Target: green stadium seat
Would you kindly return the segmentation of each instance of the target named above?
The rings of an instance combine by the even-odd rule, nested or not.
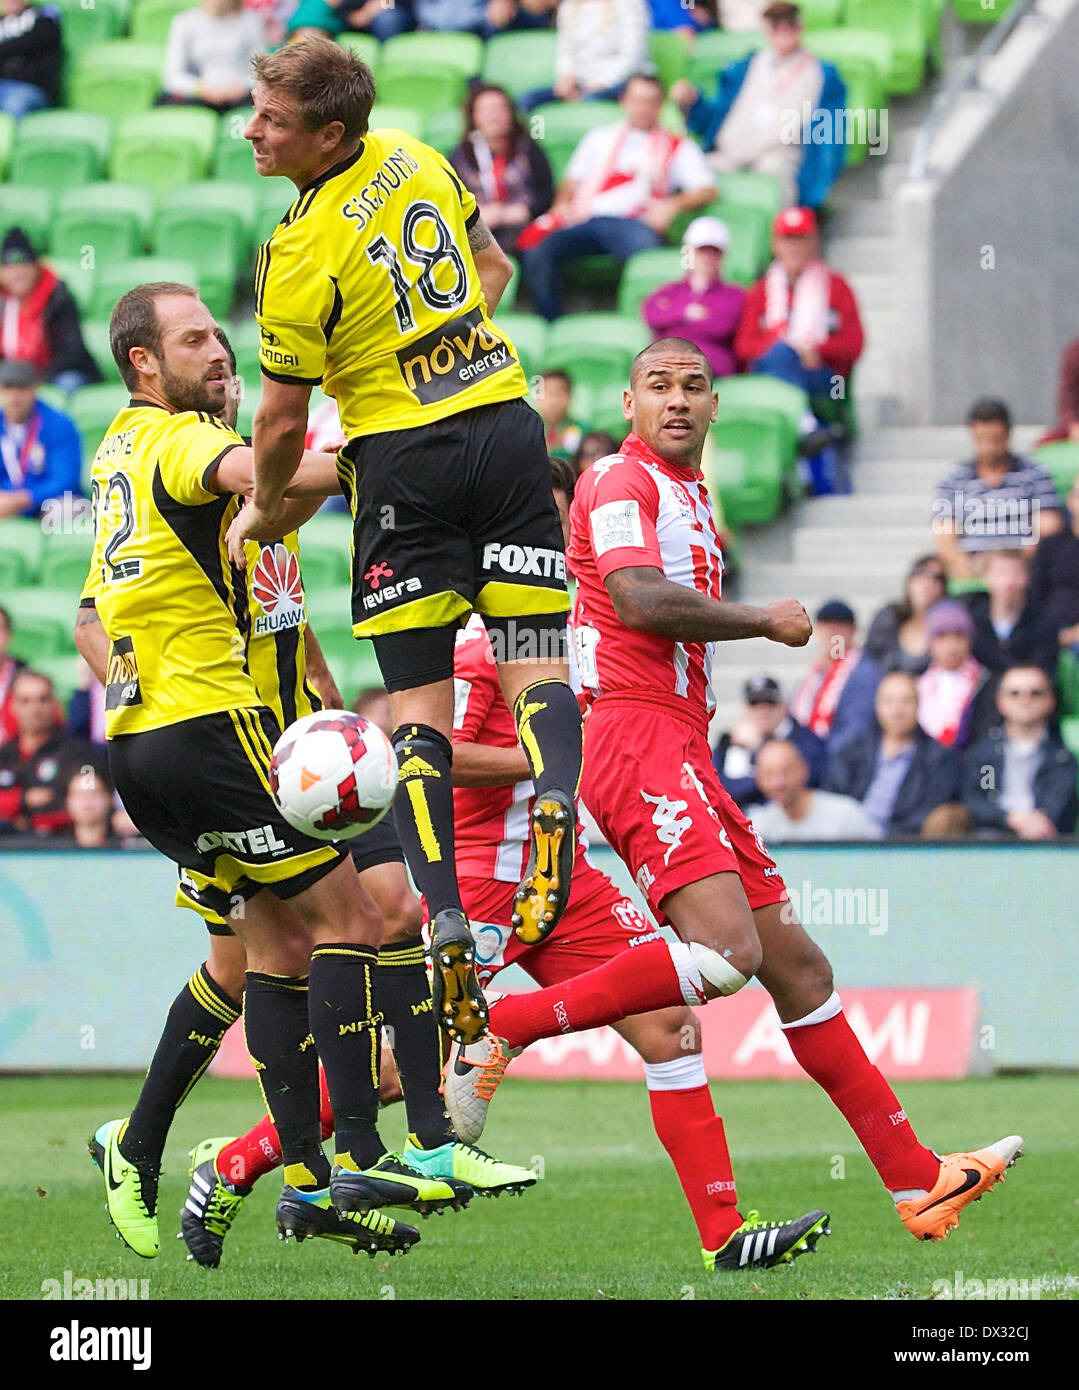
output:
[[[14,552],[8,551],[0,547],[0,593],[6,593],[23,585],[32,582],[21,556]]]
[[[36,587],[18,590],[18,601],[12,605],[14,628],[11,645],[13,654],[32,664],[39,660],[71,653],[74,648],[73,633],[78,607],[79,587],[59,589]]]
[[[462,109],[450,109],[432,113],[427,117],[423,139],[446,157],[462,140],[464,128],[464,115]]]
[[[958,20],[962,23],[987,25],[994,23],[1005,15],[1011,7],[1013,0],[983,0],[957,0],[952,0],[952,7]]]
[[[892,39],[883,33],[843,28],[812,31],[806,36],[805,45],[808,50],[839,68],[846,82],[846,61],[851,60],[871,63],[876,71],[880,82],[878,105],[887,89],[886,84],[892,69],[894,48]]]
[[[268,239],[291,205],[296,199],[296,190],[289,180],[275,177],[260,180],[254,191],[256,210],[255,237],[256,246]]]
[[[16,131],[16,123],[13,117],[7,112],[0,112],[0,178],[5,175],[11,150],[14,143]]]
[[[336,42],[341,46],[350,50],[377,75],[381,51],[381,42],[372,35],[346,31],[336,36]]]
[[[579,380],[597,387],[613,377],[627,378],[632,359],[651,339],[650,333],[638,318],[614,313],[581,313],[565,315],[550,325],[544,353],[544,367],[567,369],[576,384]]]
[[[841,24],[845,0],[799,0],[800,15],[805,29],[815,29],[833,27]]]
[[[885,89],[890,93],[908,94],[918,91],[925,81],[926,61],[930,38],[927,0],[917,0],[913,3],[898,5],[892,0],[847,0],[846,21],[849,29],[878,33],[888,38],[893,44],[891,65],[885,78]]]
[[[47,245],[50,231],[54,196],[51,190],[34,185],[27,186],[8,183],[4,185],[0,199],[0,239],[11,226],[21,226],[36,249],[40,251]]]
[[[1068,440],[1045,443],[1034,452],[1033,458],[1051,473],[1058,491],[1062,497],[1066,495],[1079,475],[1079,443]]]
[[[351,586],[346,583],[333,588],[306,595],[307,617],[325,651],[327,641],[340,640],[342,633],[349,643],[355,643],[351,633]],[[303,554],[301,550],[301,573],[303,565]],[[351,646],[346,649],[351,655]],[[306,527],[301,530],[301,537]]]
[[[543,364],[548,333],[548,323],[537,315],[514,313],[508,310],[503,311],[501,305],[494,318],[495,325],[507,335],[514,344],[526,376],[530,378],[538,372]]]
[[[484,43],[478,36],[470,33],[450,31],[404,33],[391,38],[382,45],[379,61],[378,82],[380,96],[386,79],[395,75],[429,68],[458,74],[465,81],[479,74],[484,61]]]
[[[591,129],[622,120],[622,112],[618,103],[606,101],[588,101],[572,103],[546,103],[535,108],[530,116],[530,129],[548,158],[556,184],[563,178],[567,166],[581,138]]]
[[[95,113],[60,110],[48,110],[29,114],[20,123],[10,161],[10,175],[13,182],[47,187],[55,191],[96,180],[103,174],[111,143],[111,123],[106,117]]]
[[[224,113],[220,116],[214,158],[214,174],[219,180],[258,185],[264,182],[256,172],[250,143],[243,136],[243,132],[254,113],[253,107],[245,107]]]
[[[314,545],[323,549],[332,548],[339,550],[348,562],[352,532],[352,522],[347,513],[322,509],[316,513],[303,527],[300,533],[301,541],[301,563],[304,559],[308,545]],[[321,397],[316,396],[312,405],[321,403]]]
[[[83,185],[59,196],[56,203],[57,212],[67,213],[76,211],[88,213],[104,210],[122,212],[134,218],[139,228],[141,246],[147,244],[156,210],[156,201],[152,192],[145,187],[108,180],[103,180],[92,184]]]
[[[129,7],[126,3],[116,3],[112,0],[92,0],[92,4],[84,0],[54,0],[61,13],[61,34],[63,49],[68,55],[76,55],[92,43],[113,39],[120,36],[124,28]]]
[[[15,557],[25,578],[18,583],[35,583],[38,576],[43,538],[41,526],[37,519],[17,518],[6,519],[0,529],[0,554]]]
[[[58,531],[43,538],[40,567],[40,582],[43,588],[66,589],[76,593],[80,592],[87,575],[93,548],[93,536],[89,533],[67,533]]]
[[[220,179],[206,179],[171,190],[162,197],[158,206],[158,229],[161,216],[179,211],[198,213],[203,211],[227,213],[234,220],[240,239],[240,246],[245,256],[253,249],[258,215],[258,199],[255,192],[248,183],[234,183]],[[286,180],[263,180],[267,183],[293,186]]]
[[[195,266],[202,297],[216,318],[225,317],[231,309],[238,273],[251,256],[253,232],[252,217],[254,201],[245,187],[230,185],[212,182],[185,185],[164,196],[154,231],[154,253],[159,256],[190,260]]]
[[[108,118],[91,112],[51,109],[32,113],[23,118],[18,129],[16,146],[37,143],[57,145],[69,141],[89,144],[95,151],[102,166],[106,163],[112,143],[112,125]]]
[[[417,138],[422,139],[426,118],[424,112],[414,107],[393,105],[376,101],[370,114],[369,125],[370,129],[399,129]]]
[[[738,527],[764,512],[769,504],[766,496],[763,501],[750,486],[747,477],[747,462],[745,454],[739,449],[718,447],[714,431],[707,436],[702,458],[702,470],[707,488],[714,502],[718,502],[726,525]],[[776,490],[776,507],[780,493]]]
[[[77,261],[91,250],[95,268],[118,264],[143,253],[145,237],[138,218],[131,212],[119,207],[114,209],[98,206],[84,210],[74,207],[58,207],[52,226],[52,253],[62,258]],[[79,193],[78,188],[61,195],[61,199]]]
[[[93,297],[97,271],[92,263],[83,263],[83,259],[69,259],[50,255],[45,259],[72,295],[81,313],[85,315],[89,310]]]
[[[69,87],[70,105],[77,110],[96,112],[119,120],[135,112],[149,109],[161,89],[165,46],[140,42],[134,39],[116,39],[107,42],[92,44],[80,54],[71,75]]]
[[[148,187],[159,195],[177,186],[201,180],[206,174],[218,129],[218,119],[211,111],[195,108],[159,108],[126,118],[119,123],[110,161],[110,178]]]
[[[628,383],[626,374],[619,372],[604,380],[592,383],[584,382],[574,385],[573,398],[573,412],[576,418],[586,424],[590,430],[608,432],[620,443],[630,431],[630,426],[626,421],[622,412],[623,393]]]
[[[675,81],[688,75],[690,46],[683,34],[675,30],[653,29],[650,35],[650,53],[658,77],[667,91]]]
[[[724,202],[761,208],[771,221],[784,205],[783,189],[779,179],[774,176],[750,171],[735,171],[719,175],[720,196]]]
[[[761,33],[754,31],[743,32],[720,30],[707,30],[696,36],[690,58],[688,74],[691,81],[708,97],[712,97],[715,91],[717,74],[762,46],[764,39]]]
[[[855,55],[845,55],[838,58],[836,63],[846,88],[846,103],[844,109],[854,113],[853,127],[847,134],[844,163],[846,167],[854,167],[864,162],[869,152],[871,135],[880,136],[881,112],[888,108],[879,71],[875,62]],[[875,113],[873,117],[877,124],[876,133],[870,128],[870,113]]]
[[[62,412],[66,412],[68,393],[49,383],[42,383],[36,389],[36,396],[46,404]]]
[[[1071,648],[1065,647],[1060,650],[1057,669],[1057,685],[1059,709],[1062,716],[1069,717],[1079,716],[1079,657]]]
[[[504,291],[499,302],[499,309],[511,313],[515,308],[519,290],[521,277],[521,268],[519,260],[514,256],[508,255],[512,270],[511,278]]]
[[[82,448],[84,472],[88,475],[90,464],[104,435],[115,416],[126,404],[128,397],[122,384],[118,382],[106,382],[82,387],[68,398],[67,412],[74,421],[79,431]]]
[[[1062,741],[1072,754],[1079,758],[1079,717],[1065,717],[1060,720],[1060,731]]]
[[[301,553],[301,570],[305,590],[321,593],[328,589],[338,589],[350,583],[350,559],[348,549],[337,545],[322,545],[304,535]]]
[[[121,378],[112,355],[109,337],[109,324],[107,319],[83,319],[81,325],[82,336],[86,347],[106,382],[120,383]]]
[[[261,372],[259,361],[259,326],[252,317],[237,320],[227,325],[227,333],[237,360],[237,373],[249,385],[253,383],[256,391],[260,388]]]
[[[502,87],[516,99],[530,91],[554,86],[556,74],[557,35],[552,31],[537,30],[497,34],[488,41],[485,51],[482,72],[485,83]]]
[[[618,300],[618,313],[640,318],[640,305],[656,289],[663,285],[684,279],[687,271],[683,261],[683,253],[681,247],[665,247],[639,251],[625,263],[619,287]]]
[[[718,448],[738,450],[746,457],[744,509],[738,519],[740,524],[767,522],[777,515],[782,503],[783,480],[793,461],[785,446],[787,441],[786,422],[776,411],[753,412],[748,409],[735,416],[720,420],[710,431]]]
[[[103,268],[96,274],[90,312],[97,316],[109,316],[116,301],[125,293],[136,285],[156,281],[173,281],[199,288],[196,266],[189,260],[151,256],[135,257],[121,266]]]
[[[172,20],[179,12],[191,8],[190,0],[135,0],[131,21],[131,37],[144,42],[165,43]]]
[[[746,407],[777,411],[787,423],[786,448],[791,454],[796,450],[803,419],[809,407],[809,399],[806,393],[796,386],[769,376],[753,373],[720,379],[716,384],[719,403],[719,419],[742,414]]]
[[[436,114],[460,106],[464,99],[467,85],[465,78],[455,71],[448,71],[432,66],[417,66],[407,71],[399,70],[387,75],[384,64],[377,84],[380,104],[413,109],[421,114],[425,120]]]

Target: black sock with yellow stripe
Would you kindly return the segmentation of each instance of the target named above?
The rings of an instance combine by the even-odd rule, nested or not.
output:
[[[173,1001],[160,1039],[121,1144],[121,1153],[132,1163],[158,1168],[173,1114],[216,1054],[227,1028],[240,1016],[240,1005],[221,990],[202,965]]]
[[[362,1170],[376,1163],[385,1150],[377,1131],[378,1092],[382,1015],[377,1011],[375,999],[376,948],[362,944],[345,942],[321,944],[312,951],[310,977],[310,1016],[313,1035],[324,1070],[335,1126],[335,1164]]]
[[[452,746],[441,733],[426,725],[408,724],[395,729],[391,741],[399,763],[399,785],[393,804],[395,823],[408,865],[417,886],[424,897],[432,919],[445,908],[462,908],[455,870],[454,810],[451,774]]]
[[[576,797],[581,775],[582,749],[582,725],[579,704],[570,687],[562,680],[547,679],[535,682],[523,690],[515,702],[514,715],[520,741],[528,759],[537,797],[551,789],[558,789],[572,797]]]
[[[309,1026],[309,978],[246,972],[244,1023],[247,1046],[269,1115],[277,1131],[282,1153],[284,1183],[307,1190],[326,1187],[331,1172],[321,1144],[318,1056]]]
[[[441,1075],[440,1031],[435,1017],[422,937],[418,935],[407,940],[382,946],[378,953],[377,996],[402,1087],[409,1129],[422,1148],[435,1148],[455,1138],[440,1091]]]

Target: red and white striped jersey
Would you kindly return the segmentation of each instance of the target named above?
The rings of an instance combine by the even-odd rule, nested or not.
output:
[[[578,584],[572,625],[578,674],[586,702],[603,693],[642,693],[669,698],[673,705],[690,704],[696,723],[716,706],[711,681],[712,643],[684,643],[627,628],[618,618],[603,581],[611,572],[630,567],[659,568],[667,579],[720,600],[723,565],[722,551],[711,502],[701,476],[663,462],[637,435],[629,435],[618,453],[597,461],[579,478],[570,512],[571,538],[566,560]]]

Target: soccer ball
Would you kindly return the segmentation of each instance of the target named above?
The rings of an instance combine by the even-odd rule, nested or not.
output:
[[[311,837],[328,840],[349,838],[370,829],[382,818],[391,804],[397,784],[398,764],[389,740],[377,726],[359,715],[343,710],[322,710],[299,719],[283,732],[274,748],[269,772],[271,790],[282,815],[293,827]]]

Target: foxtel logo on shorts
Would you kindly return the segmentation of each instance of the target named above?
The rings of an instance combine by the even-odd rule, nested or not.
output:
[[[423,406],[442,402],[467,389],[482,378],[491,376],[517,364],[508,346],[483,320],[482,309],[477,308],[454,319],[398,351],[396,355],[401,374],[408,389]]]
[[[548,578],[554,577],[562,581],[566,580],[566,564],[564,554],[559,550],[516,544],[504,545],[496,541],[485,545],[483,555],[483,569],[488,570],[496,566],[507,573]]]
[[[239,854],[274,854],[291,853],[291,847],[278,837],[273,826],[265,826],[237,831],[217,831],[205,832],[197,838],[196,847],[202,854],[218,849]]]
[[[363,595],[363,604],[368,610],[375,609],[388,602],[401,597],[407,593],[417,592],[422,589],[422,582],[417,576],[396,584],[382,585],[377,591]]]

